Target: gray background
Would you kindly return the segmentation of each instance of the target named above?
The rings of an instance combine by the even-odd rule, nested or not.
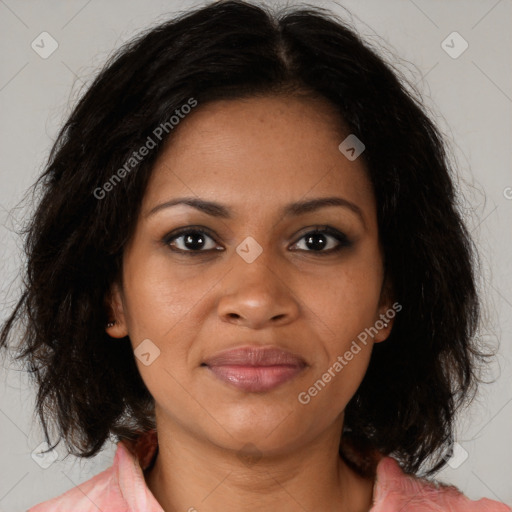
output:
[[[473,499],[485,496],[512,504],[512,339],[512,311],[511,222],[512,218],[511,127],[512,88],[510,67],[512,4],[511,0],[478,0],[469,1],[414,0],[360,1],[310,2],[333,9],[354,25],[370,43],[379,47],[418,88],[439,126],[449,139],[457,165],[467,222],[480,247],[483,263],[482,284],[486,308],[480,336],[500,349],[487,377],[495,382],[482,387],[478,398],[460,418],[457,437],[462,450],[437,477],[455,485]],[[41,171],[58,129],[79,96],[106,58],[135,33],[183,9],[202,4],[190,1],[94,0],[42,1],[0,0],[0,37],[2,44],[0,75],[1,132],[0,247],[2,320],[18,294],[21,243],[13,231],[28,212],[12,209]],[[0,381],[0,441],[1,453],[0,486],[0,511],[20,511],[69,489],[111,465],[115,447],[109,444],[100,455],[90,461],[67,457],[62,446],[57,447],[58,459],[34,461],[30,454],[42,441],[41,429],[33,419],[34,393],[26,374],[4,360]],[[454,30],[461,34],[470,47],[456,59],[448,56],[441,44]],[[60,45],[52,55],[43,60],[30,45],[44,31],[48,32]],[[461,42],[448,42],[458,51]]]

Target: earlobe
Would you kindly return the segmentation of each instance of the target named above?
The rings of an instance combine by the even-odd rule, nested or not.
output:
[[[106,332],[112,337],[117,338],[122,338],[128,335],[125,319],[122,297],[120,288],[117,282],[115,282],[107,294],[105,301],[108,313],[108,321],[105,328]]]
[[[105,327],[105,331],[113,338],[123,338],[127,336],[128,332],[124,323],[120,323],[114,320],[107,323]]]
[[[395,303],[393,297],[394,293],[392,284],[387,275],[384,279],[380,297],[378,317],[375,320],[375,327],[378,331],[374,338],[374,342],[377,343],[384,341],[389,337],[393,326],[396,313],[394,306]]]
[[[375,327],[378,331],[373,340],[375,344],[386,340],[389,336],[391,332],[394,322],[394,315],[395,311],[391,306],[387,307],[387,306],[379,309],[379,315],[375,322]]]

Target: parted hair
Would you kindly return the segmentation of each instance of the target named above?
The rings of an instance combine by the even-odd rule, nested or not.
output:
[[[121,277],[123,250],[133,234],[148,180],[163,146],[173,134],[172,129],[157,141],[154,130],[165,122],[193,97],[198,109],[210,101],[274,94],[307,94],[327,100],[346,127],[366,145],[362,157],[374,190],[386,277],[391,281],[394,299],[402,306],[387,341],[375,345],[365,377],[346,408],[340,447],[345,440],[362,455],[377,451],[395,456],[406,471],[432,473],[444,466],[454,441],[454,419],[459,409],[474,397],[482,359],[476,335],[481,314],[477,282],[478,254],[463,219],[447,144],[422,101],[401,74],[347,23],[325,9],[305,5],[276,11],[239,0],[217,1],[181,14],[142,33],[114,53],[79,100],[57,136],[44,170],[33,186],[34,210],[22,231],[25,257],[22,288],[0,334],[0,345],[16,347],[16,358],[22,361],[37,385],[36,409],[48,443],[54,446],[64,439],[69,453],[83,457],[95,456],[107,440],[134,439],[141,433],[155,428],[154,401],[138,372],[129,337],[114,341],[104,330],[109,317],[107,292]],[[157,146],[100,199],[94,194],[122,167],[150,136]]]

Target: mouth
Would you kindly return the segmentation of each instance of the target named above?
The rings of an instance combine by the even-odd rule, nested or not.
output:
[[[241,390],[248,392],[265,392],[273,389],[292,379],[303,371],[307,365],[303,359],[293,353],[274,347],[261,347],[249,346],[221,352],[206,360],[201,366],[205,367],[218,379]]]

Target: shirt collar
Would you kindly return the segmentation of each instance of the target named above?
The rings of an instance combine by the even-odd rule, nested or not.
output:
[[[143,471],[147,469],[153,464],[157,454],[158,443],[155,429],[141,434],[136,440],[122,440],[117,443],[117,449],[114,461],[114,468],[118,481],[121,493],[128,507],[128,512],[164,512],[162,508],[147,485],[145,479]]]

